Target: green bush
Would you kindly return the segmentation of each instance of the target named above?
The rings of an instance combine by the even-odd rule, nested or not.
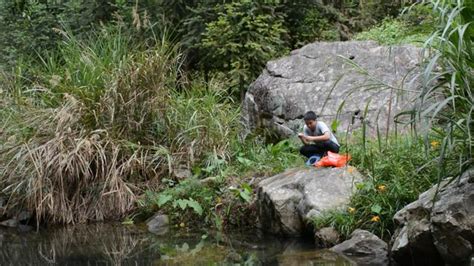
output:
[[[432,30],[432,25],[427,24],[421,25],[410,25],[410,23],[404,20],[400,19],[387,18],[382,21],[382,23],[366,31],[357,34],[354,38],[356,40],[372,40],[376,41],[381,44],[388,45],[392,45],[407,44],[407,43],[419,45],[421,46],[431,32]]]
[[[354,39],[359,40],[374,40],[381,44],[390,45],[409,44],[413,44],[421,46],[427,40],[429,35],[434,31],[434,14],[429,6],[420,4],[421,5],[414,5],[405,9],[397,18],[386,18],[379,24],[365,31],[359,33],[355,35]]]
[[[319,41],[336,41],[341,40],[341,36],[340,27],[342,18],[340,13],[338,13],[336,9],[327,6],[316,4],[312,7],[308,7],[308,5],[299,5],[296,3],[288,3],[283,12],[286,12],[287,16],[285,20],[285,24],[289,30],[290,40],[292,47],[299,47],[312,42]]]
[[[220,71],[229,71],[229,75],[232,81],[231,85],[234,89],[234,93],[242,97],[246,87],[260,72],[267,61],[280,55],[284,54],[287,50],[283,38],[286,31],[283,25],[283,18],[280,14],[276,13],[271,5],[262,5],[257,2],[243,0],[215,7],[219,10],[217,20],[211,22],[206,25],[206,29],[203,34],[202,45],[206,52],[204,56],[212,60],[214,67]]]
[[[55,51],[62,38],[55,30],[65,27],[74,33],[76,37],[87,33],[96,27],[99,22],[106,22],[112,20],[112,13],[117,11],[116,6],[112,5],[110,1],[93,1],[89,0],[83,1],[78,0],[70,1],[40,1],[24,0],[12,1],[0,0],[0,46],[3,48],[0,51],[0,67],[13,67],[20,58],[34,57],[38,54],[44,56],[46,53]]]

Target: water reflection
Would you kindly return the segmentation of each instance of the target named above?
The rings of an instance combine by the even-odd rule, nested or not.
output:
[[[0,228],[0,265],[213,265],[232,264],[236,263],[242,265],[351,265],[350,263],[332,253],[322,252],[316,252],[312,243],[294,239],[281,239],[260,234],[256,232],[224,234],[213,232],[188,232],[182,231],[172,232],[165,236],[157,236],[147,232],[144,228],[137,226],[126,226],[119,224],[94,224],[92,225],[81,225],[22,233],[11,229],[7,230]]]

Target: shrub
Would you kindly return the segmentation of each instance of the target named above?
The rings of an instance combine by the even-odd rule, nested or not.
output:
[[[230,149],[232,153],[227,160],[216,160],[212,164],[196,165],[193,171],[193,177],[183,180],[166,180],[160,190],[150,190],[146,192],[145,196],[139,200],[140,208],[136,215],[146,217],[157,211],[161,211],[170,215],[176,223],[198,219],[208,225],[215,226],[218,230],[232,226],[255,226],[256,216],[254,189],[256,179],[274,174],[303,163],[303,159],[299,156],[294,142],[287,140],[274,144],[267,144],[255,137],[240,141],[236,134],[230,136],[232,145]],[[206,182],[201,182],[199,178],[207,177]]]
[[[392,18],[388,17],[382,20],[382,22],[375,26],[363,32],[356,34],[355,39],[358,40],[374,40],[381,44],[390,45],[408,44],[413,44],[421,46],[432,32],[434,29],[434,15],[431,9],[426,5],[418,4],[420,5],[414,5],[407,8],[396,18]]]
[[[432,26],[428,24],[420,25],[410,25],[407,21],[400,19],[387,18],[383,20],[380,24],[366,31],[357,34],[355,37],[356,40],[372,40],[376,41],[381,44],[388,45],[396,45],[409,43],[416,44],[421,46],[423,42],[427,39],[427,37],[432,30]]]
[[[274,7],[270,5],[267,6],[253,1],[239,1],[216,6],[216,10],[220,10],[217,20],[207,24],[205,32],[203,33],[202,46],[206,51],[205,57],[209,57],[213,62],[214,66],[221,71],[229,71],[232,83],[232,87],[237,89],[236,94],[242,97],[246,86],[256,77],[268,60],[282,54],[286,51],[282,38],[286,31],[283,26],[283,20],[282,16],[274,11]]]

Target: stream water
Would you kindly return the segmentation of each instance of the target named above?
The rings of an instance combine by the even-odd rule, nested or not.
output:
[[[299,239],[283,239],[264,235],[258,232],[244,232],[224,234],[218,232],[177,230],[170,232],[164,236],[158,236],[148,232],[144,227],[132,225],[112,224],[103,224],[81,225],[35,231],[21,232],[17,229],[10,229],[0,228],[0,265],[174,265],[227,265],[231,264],[250,265],[354,265],[344,259],[328,251],[316,251],[312,242]]]

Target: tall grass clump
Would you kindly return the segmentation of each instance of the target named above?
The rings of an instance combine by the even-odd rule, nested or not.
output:
[[[215,174],[224,167],[224,162],[228,162],[233,157],[231,144],[236,139],[239,129],[239,124],[240,112],[238,106],[227,92],[222,80],[218,79],[211,79],[207,84],[196,77],[196,81],[183,91],[175,91],[171,92],[170,107],[166,113],[164,122],[166,133],[161,135],[166,137],[165,141],[176,156],[172,159],[177,163],[185,164],[189,168],[195,167],[207,169],[207,174]],[[156,129],[161,132],[159,128]]]
[[[474,1],[458,1],[427,1],[432,7],[434,12],[437,16],[437,29],[425,43],[427,49],[430,53],[423,75],[423,85],[418,98],[419,103],[414,111],[419,119],[416,123],[423,123],[427,121],[427,127],[431,129],[426,136],[426,145],[429,145],[429,134],[441,144],[441,153],[437,160],[440,167],[439,178],[458,175],[472,165],[473,155],[473,121],[474,99],[473,89],[474,79],[474,52],[473,48],[474,34]],[[456,168],[448,168],[447,160],[453,160],[458,162]]]
[[[237,108],[232,109],[226,97],[214,86],[214,91],[198,93],[199,83],[181,83],[181,57],[177,47],[163,40],[154,40],[155,46],[147,49],[135,44],[117,28],[105,27],[85,40],[79,40],[67,34],[58,53],[42,59],[43,65],[32,66],[27,77],[16,73],[3,75],[1,82],[3,97],[1,103],[2,132],[0,136],[0,191],[8,199],[5,211],[7,215],[13,216],[22,209],[35,213],[37,222],[68,223],[117,219],[134,209],[137,196],[143,192],[145,187],[159,184],[161,178],[172,174],[175,165],[207,162],[213,153],[216,157],[226,157],[229,139],[236,126],[235,120]]]

